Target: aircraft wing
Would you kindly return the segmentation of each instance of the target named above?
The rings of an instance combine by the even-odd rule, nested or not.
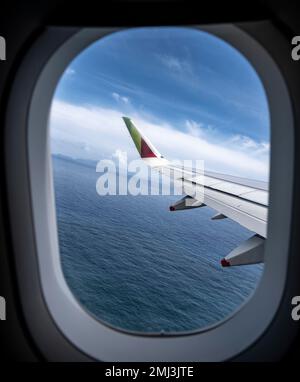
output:
[[[161,173],[171,176],[174,181],[184,187],[185,196],[176,203],[170,207],[170,211],[177,211],[208,206],[216,210],[217,214],[212,217],[213,220],[218,220],[226,218],[230,218],[240,224],[254,233],[254,235],[231,252],[221,261],[222,266],[241,265],[263,262],[264,244],[267,232],[268,192],[266,183],[257,181],[253,181],[227,175],[205,171],[198,173],[191,169],[187,169],[173,164],[162,156],[159,152],[145,136],[139,131],[130,118],[122,117],[141,157],[150,167],[154,168]],[[196,191],[202,189],[197,193]]]

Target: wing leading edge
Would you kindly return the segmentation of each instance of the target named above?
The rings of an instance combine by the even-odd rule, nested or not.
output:
[[[267,235],[268,191],[267,187],[259,182],[251,181],[240,178],[205,171],[202,173],[198,173],[193,170],[188,170],[174,165],[162,156],[149,140],[140,131],[128,117],[122,117],[141,157],[150,167],[154,168],[163,174],[170,175],[182,186],[184,186],[184,190],[187,195],[172,206],[170,206],[170,211],[175,211],[201,207],[206,205],[219,212],[211,218],[214,220],[220,220],[226,218],[230,218],[256,234],[252,237],[228,254],[221,262],[222,266],[241,265],[263,262],[264,249],[264,242]],[[197,200],[195,189],[202,187],[203,191],[201,200]]]

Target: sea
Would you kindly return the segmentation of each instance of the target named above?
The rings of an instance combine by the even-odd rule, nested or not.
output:
[[[208,207],[170,213],[169,206],[181,197],[175,196],[126,196],[99,196],[96,190],[96,183],[99,176],[94,163],[70,158],[59,155],[52,155],[57,221],[61,261],[63,273],[70,290],[81,305],[95,318],[119,329],[147,333],[164,333],[181,332],[198,330],[217,323],[235,312],[250,298],[258,284],[263,271],[263,264],[236,267],[222,268],[219,261],[242,242],[254,234],[230,219],[210,220],[217,212]]]

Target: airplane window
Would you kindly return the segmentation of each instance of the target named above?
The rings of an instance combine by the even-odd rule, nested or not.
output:
[[[190,28],[159,27],[131,29],[113,33],[93,43],[71,62],[58,83],[52,103],[50,118],[50,134],[57,221],[62,269],[70,290],[83,307],[99,320],[120,329],[145,333],[174,333],[198,330],[217,323],[235,312],[253,293],[263,273],[263,254],[267,223],[270,135],[268,103],[262,83],[250,63],[231,45],[209,33]]]

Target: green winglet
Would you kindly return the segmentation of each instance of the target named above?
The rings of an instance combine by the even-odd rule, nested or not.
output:
[[[130,118],[122,116],[124,117],[122,117],[131,136],[138,151],[141,156],[141,144],[142,138],[140,134],[134,125]]]

